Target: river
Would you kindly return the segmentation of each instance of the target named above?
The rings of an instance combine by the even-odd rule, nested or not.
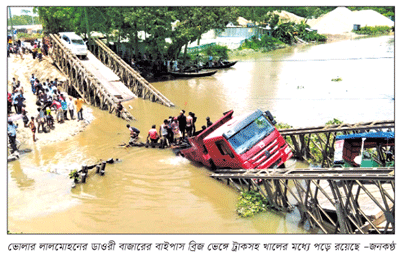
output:
[[[93,108],[95,119],[85,131],[68,140],[56,144],[33,148],[32,152],[23,156],[20,160],[8,164],[8,230],[17,233],[147,233],[234,234],[317,233],[321,232],[299,223],[300,217],[297,211],[286,214],[270,211],[251,218],[239,218],[235,211],[239,194],[231,188],[220,182],[209,177],[210,172],[207,168],[176,156],[169,150],[142,148],[119,148],[118,144],[129,140],[125,122],[103,111]],[[178,115],[181,109],[194,112],[198,118],[196,125],[199,129],[208,115],[212,121],[221,117],[223,112],[233,109],[236,115],[256,109],[270,110],[278,121],[297,127],[321,125],[334,118],[351,123],[380,120],[394,120],[394,36],[386,36],[325,44],[296,46],[254,56],[242,56],[236,65],[230,69],[220,70],[212,77],[185,79],[153,83],[153,85],[175,104],[175,109],[139,99],[124,103],[138,121],[130,123],[141,130],[141,138],[145,140],[146,134],[153,124],[160,125],[165,118]],[[105,176],[90,175],[86,184],[79,184],[73,189],[68,174],[71,169],[78,168],[83,164],[92,164],[108,158],[120,158],[122,162],[107,166]],[[330,81],[335,78],[342,78],[340,82]]]

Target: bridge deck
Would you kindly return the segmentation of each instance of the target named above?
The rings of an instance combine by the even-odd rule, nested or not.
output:
[[[112,70],[106,66],[91,53],[89,51],[87,59],[80,61],[101,83],[105,86],[104,87],[109,93],[122,101],[128,101],[138,97],[130,90],[121,82],[119,77],[115,74],[114,74]]]
[[[227,180],[228,184],[238,181],[240,191],[247,186],[250,191],[251,184],[267,198],[276,209],[286,210],[288,202],[287,195],[290,194],[297,201],[297,205],[303,220],[308,219],[314,226],[314,223],[327,233],[322,224],[323,222],[332,225],[336,232],[345,233],[365,233],[373,229],[377,231],[381,229],[383,233],[393,232],[394,222],[394,167],[381,167],[377,168],[319,168],[297,169],[255,169],[251,170],[239,169],[235,170],[219,169],[209,176]],[[329,221],[322,220],[322,216],[327,216],[331,213],[336,214],[338,221],[334,221],[328,216]],[[356,228],[352,228],[353,223]]]

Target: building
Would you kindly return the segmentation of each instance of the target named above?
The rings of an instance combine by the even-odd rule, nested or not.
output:
[[[42,33],[43,29],[42,25],[40,24],[36,24],[38,25],[19,25],[13,26],[13,28],[14,34],[21,33],[34,34],[38,33]],[[11,33],[11,26],[8,26],[8,31],[10,35]]]

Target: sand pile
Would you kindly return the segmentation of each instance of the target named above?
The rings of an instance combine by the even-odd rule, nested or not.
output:
[[[354,24],[353,19],[353,13],[348,9],[344,7],[339,7],[334,10],[322,16],[317,19],[310,20],[307,22],[312,28],[317,30],[319,34],[341,34],[351,32]]]
[[[339,7],[334,10],[322,16],[317,19],[312,19],[307,22],[311,27],[312,29],[316,29],[320,34],[341,34],[352,33],[355,23],[362,27],[367,25],[370,26],[394,26],[394,22],[388,18],[382,15],[377,12],[372,10],[352,11],[345,7]]]
[[[299,24],[303,21],[305,21],[305,18],[301,17],[289,12],[285,11],[274,11],[273,14],[275,14],[279,15],[280,19],[281,22],[285,23],[289,22],[293,22]]]
[[[23,59],[19,56],[12,54],[8,59],[8,91],[11,92],[12,86],[11,82],[13,77],[20,81],[25,93],[24,93],[26,109],[28,111],[27,115],[29,119],[32,116],[36,117],[38,113],[36,102],[36,97],[32,92],[29,80],[32,73],[42,82],[46,81],[46,79],[53,80],[56,78],[60,81],[66,80],[66,78],[52,63],[51,58],[44,57],[43,61],[39,62],[37,59],[33,59],[30,54],[23,55]],[[47,144],[68,139],[80,132],[93,120],[92,109],[87,105],[85,105],[83,115],[85,119],[84,121],[70,120],[60,124],[55,121],[55,129],[48,133],[36,133],[37,141],[33,142],[31,129],[25,128],[22,119],[15,122],[18,124],[17,135],[17,139],[22,143],[21,148],[31,148],[35,142],[36,147]],[[56,118],[54,111],[52,112],[53,118]],[[74,114],[76,116],[76,110]],[[15,113],[10,114],[14,115]]]
[[[369,26],[387,26],[391,27],[394,26],[394,21],[393,21],[377,12],[373,10],[362,10],[360,11],[355,11],[353,12],[355,24],[358,24],[362,26],[360,27]]]

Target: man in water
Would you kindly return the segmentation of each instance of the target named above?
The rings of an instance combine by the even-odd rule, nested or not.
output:
[[[156,125],[153,125],[151,129],[150,129],[146,140],[148,143],[149,137],[152,145],[153,144],[154,144],[158,142],[159,136],[156,129]]]
[[[165,147],[170,147],[170,145],[168,139],[168,121],[169,120],[165,119],[162,124],[161,124],[159,129],[159,133],[161,136],[161,143],[163,146],[161,147],[167,146]]]
[[[130,133],[130,140],[129,142],[130,144],[136,142],[138,139],[139,133],[140,135],[140,130],[139,130],[136,128],[128,124],[125,126],[129,129]]]
[[[185,110],[182,110],[180,113],[180,114],[177,119],[178,119],[178,121],[179,129],[182,135],[182,139],[185,139],[186,124],[187,120],[186,122]]]
[[[121,101],[119,101],[117,105],[116,112],[117,117],[120,117],[123,109],[123,107],[121,103]]]
[[[193,113],[189,112],[189,114],[186,118],[186,133],[188,137],[191,137],[192,135],[193,118],[191,114]]]
[[[207,127],[209,127],[213,124],[210,120],[210,117],[207,117],[206,119],[207,123]]]

